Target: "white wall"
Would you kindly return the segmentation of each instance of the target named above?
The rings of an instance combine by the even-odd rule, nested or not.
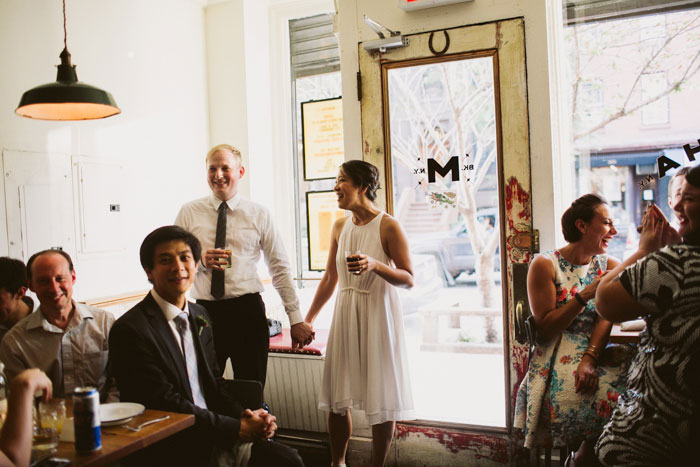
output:
[[[30,87],[55,80],[55,68],[62,45],[61,3],[44,0],[0,0],[0,51],[8,68],[0,77],[0,148],[113,158],[125,162],[129,175],[122,211],[127,224],[125,256],[111,260],[109,269],[99,265],[105,261],[77,261],[79,276],[77,290],[93,297],[146,286],[137,258],[137,250],[144,235],[154,227],[171,222],[182,203],[207,192],[202,158],[210,145],[226,141],[241,148],[248,171],[240,192],[267,205],[275,216],[289,252],[294,252],[294,217],[288,201],[293,198],[291,159],[290,104],[287,19],[334,11],[332,0],[229,0],[208,2],[201,0],[70,0],[67,5],[69,46],[81,80],[111,91],[123,111],[121,115],[97,122],[43,122],[18,118],[13,112],[22,93]],[[532,165],[533,177],[538,176],[537,190],[533,192],[534,224],[541,230],[543,248],[554,244],[552,161],[549,84],[550,70],[547,43],[549,27],[547,15],[553,1],[485,0],[407,13],[399,10],[393,0],[337,0],[343,82],[346,158],[361,154],[360,111],[356,95],[357,43],[375,37],[362,20],[363,14],[407,34],[519,16],[525,17]],[[0,228],[0,255],[7,252],[7,228]],[[4,207],[4,189],[0,191],[0,209]]]
[[[245,167],[249,166],[247,95],[245,37],[245,28],[243,0],[217,2],[205,8],[205,27],[206,35],[208,96],[209,100],[209,134],[212,145],[226,143],[234,146],[241,150]],[[246,197],[250,195],[250,172],[242,178],[238,190]]]
[[[0,52],[6,67],[0,78],[0,149],[101,157],[121,161],[127,169],[121,213],[125,221],[125,253],[103,257],[75,258],[77,274],[75,298],[84,299],[147,288],[148,284],[138,261],[138,248],[144,236],[154,228],[172,222],[181,204],[207,192],[203,158],[209,146],[203,3],[195,0],[72,0],[67,2],[68,46],[80,79],[111,92],[123,114],[101,121],[83,122],[44,122],[21,118],[13,114],[22,93],[29,88],[55,80],[63,40],[61,2],[42,0],[0,0]],[[4,189],[0,193],[0,254],[7,254],[7,236]]]
[[[296,269],[295,247],[296,233],[293,205],[294,195],[291,85],[288,23],[290,19],[310,16],[334,11],[332,0],[218,0],[206,7],[207,50],[209,82],[211,137],[212,143],[227,142],[241,149],[246,172],[240,190],[242,195],[266,206],[272,213],[292,263],[292,270]]]
[[[533,215],[534,227],[540,229],[542,249],[554,247],[556,224],[552,215],[553,201],[552,132],[550,106],[550,67],[547,44],[549,25],[547,19],[554,0],[476,0],[472,2],[409,12],[400,11],[395,0],[338,0],[341,65],[343,84],[343,106],[345,153],[347,158],[360,158],[362,151],[360,105],[357,100],[356,73],[359,69],[358,60],[358,43],[377,38],[376,34],[363,22],[363,14],[393,30],[400,30],[404,35],[523,16],[525,25],[532,178],[537,177],[537,190],[533,190]]]

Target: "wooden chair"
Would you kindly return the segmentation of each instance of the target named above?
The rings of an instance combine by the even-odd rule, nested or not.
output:
[[[263,407],[263,389],[262,385],[259,381],[251,380],[225,380],[227,388],[229,391],[244,408],[255,410]]]

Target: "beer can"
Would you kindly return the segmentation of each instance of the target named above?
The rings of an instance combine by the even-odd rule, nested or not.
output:
[[[101,440],[100,415],[99,410],[99,394],[95,387],[79,387],[74,390],[73,399],[74,430],[75,434],[75,443],[76,451],[80,453],[86,453],[95,451],[101,449],[102,445]]]

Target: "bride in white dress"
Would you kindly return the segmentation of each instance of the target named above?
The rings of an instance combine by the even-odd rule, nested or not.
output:
[[[325,272],[305,319],[310,325],[332,295],[337,283],[338,292],[327,348],[319,408],[329,412],[328,422],[333,466],[343,466],[352,426],[349,408],[363,409],[372,428],[372,466],[382,466],[390,447],[396,421],[414,419],[401,307],[395,287],[413,287],[413,275],[407,238],[398,221],[373,205],[379,185],[377,167],[364,161],[352,160],[341,165],[335,187],[339,208],[351,211],[353,215],[336,221],[332,229],[329,255]]]

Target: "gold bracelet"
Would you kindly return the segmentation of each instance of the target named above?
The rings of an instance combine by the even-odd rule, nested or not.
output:
[[[598,357],[592,351],[588,350],[586,350],[583,355],[586,356],[586,355],[593,359],[596,364],[598,363]]]
[[[594,346],[589,346],[589,348],[583,353],[589,353],[597,359],[598,359],[600,355],[600,351]]]

